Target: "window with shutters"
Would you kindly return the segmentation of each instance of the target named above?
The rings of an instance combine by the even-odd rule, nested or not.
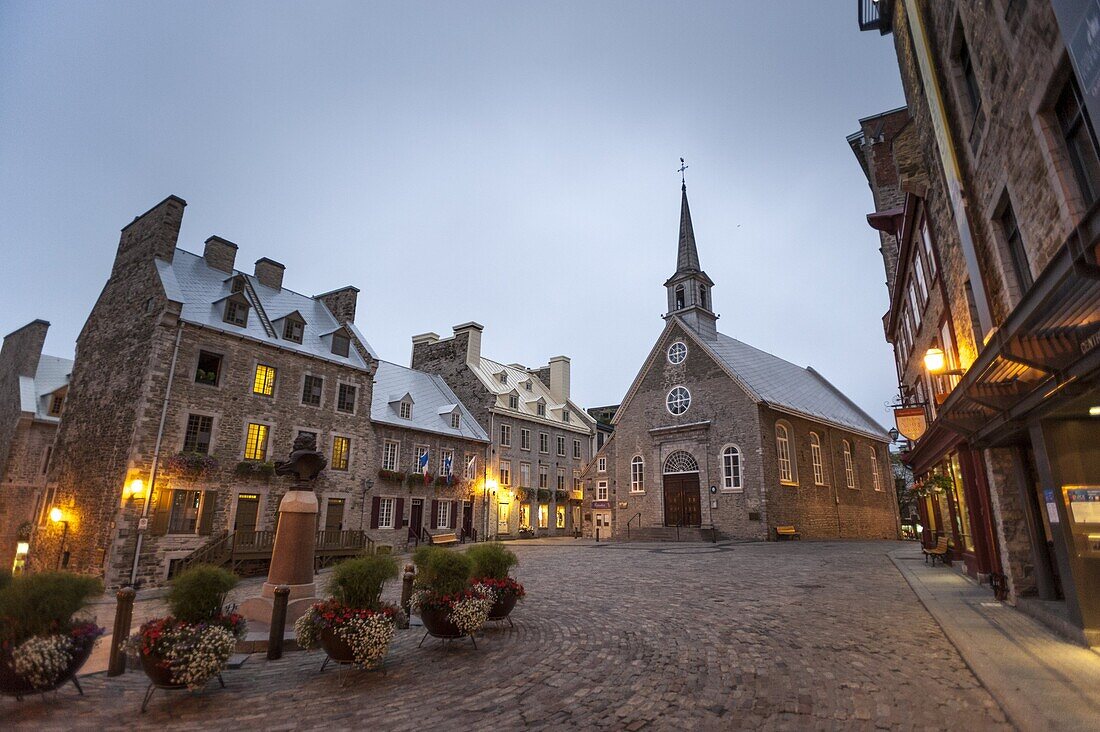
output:
[[[193,534],[197,533],[199,526],[200,511],[202,507],[202,491],[194,490],[171,490],[168,526],[168,533],[177,534]]]
[[[395,514],[395,499],[391,498],[380,498],[378,505],[378,528],[385,529],[391,529],[395,528],[394,520]]]
[[[384,440],[382,468],[386,470],[395,471],[398,469],[399,450],[399,442],[392,440]]]
[[[266,424],[249,423],[247,429],[244,456],[244,460],[251,460],[262,461],[266,459],[267,453],[267,445],[269,428]]]
[[[213,420],[212,416],[189,414],[186,427],[182,452],[188,453],[209,454]]]
[[[322,394],[324,381],[322,377],[310,375],[305,375],[303,385],[302,404],[316,407],[321,405]]]
[[[349,467],[350,449],[351,438],[340,436],[333,436],[331,468],[334,470],[347,471]]]
[[[262,364],[258,364],[256,367],[253,386],[253,393],[257,395],[268,396],[273,396],[276,374],[276,368]]]
[[[441,528],[449,527],[450,525],[452,503],[449,501],[440,501],[437,506],[436,525]]]

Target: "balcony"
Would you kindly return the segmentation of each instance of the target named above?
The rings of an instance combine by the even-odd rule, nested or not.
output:
[[[883,35],[890,33],[892,29],[893,0],[857,0],[858,10],[858,21],[860,31],[878,30]]]

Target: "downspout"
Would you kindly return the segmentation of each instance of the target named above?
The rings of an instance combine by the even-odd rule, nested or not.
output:
[[[837,539],[842,538],[840,507],[837,476],[833,467],[835,463],[835,454],[834,450],[832,430],[826,427],[829,445],[830,465],[830,481],[833,487],[835,510],[836,508],[837,532]]]
[[[178,322],[166,390],[162,405],[162,410],[153,455],[148,494],[142,506],[141,519],[147,523],[148,516],[159,465],[159,458],[168,408],[181,339],[183,326],[182,322]],[[129,585],[133,587],[136,581],[141,550],[146,529],[139,528],[136,543]]]
[[[495,433],[495,413],[490,411],[490,428],[489,439],[486,449],[486,456],[483,465],[483,500],[484,506],[483,515],[484,529],[483,536],[486,541],[489,539],[489,517],[490,499],[487,486],[489,462],[490,462],[493,450],[493,436]]]

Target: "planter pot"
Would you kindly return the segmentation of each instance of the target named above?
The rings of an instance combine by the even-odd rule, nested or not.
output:
[[[170,668],[167,665],[163,658],[156,656],[140,654],[141,666],[155,688],[170,689],[184,689],[186,685],[173,682]]]
[[[464,633],[449,619],[450,611],[437,609],[424,609],[420,611],[420,616],[427,632],[434,637],[448,639],[466,637]]]
[[[488,621],[498,621],[506,619],[517,604],[518,598],[515,594],[509,593],[502,595],[494,604],[489,613],[488,617]]]
[[[354,663],[354,656],[353,651],[349,644],[342,640],[332,628],[324,628],[320,635],[320,645],[329,658],[335,662],[342,664],[347,664]]]
[[[45,688],[36,689],[30,683],[11,668],[10,656],[6,653],[0,659],[0,693],[18,697],[30,694],[54,690],[71,680],[83,696],[82,690],[76,680],[76,675],[89,658],[94,647],[94,642],[87,642],[83,648],[78,648],[73,655],[68,667],[53,684]]]

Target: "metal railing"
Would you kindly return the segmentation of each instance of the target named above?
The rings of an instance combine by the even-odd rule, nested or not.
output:
[[[858,22],[860,31],[878,30],[882,34],[887,34],[890,29],[893,0],[857,0],[858,12]]]
[[[639,519],[639,528],[641,523],[640,519],[642,514],[638,512],[627,521],[626,528],[627,539],[629,540],[630,536],[630,530],[632,523],[635,519]]]
[[[210,564],[227,567],[235,571],[246,568],[254,569],[270,562],[274,546],[276,532],[272,530],[242,531],[221,533],[182,560],[179,570],[184,570],[199,564]],[[375,542],[362,530],[338,530],[330,529],[318,531],[316,536],[315,565],[319,568],[329,566],[339,560],[362,553],[375,553]]]

